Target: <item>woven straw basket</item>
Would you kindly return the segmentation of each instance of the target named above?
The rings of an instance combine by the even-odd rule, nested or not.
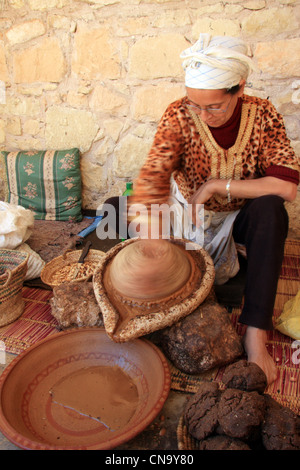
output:
[[[14,250],[1,249],[0,252],[0,326],[4,326],[14,321],[23,313],[25,305],[22,295],[22,289],[27,269],[28,254]]]
[[[73,282],[86,281],[91,278],[99,263],[105,253],[99,250],[90,249],[84,261],[93,265],[93,271],[86,276],[82,276],[78,275],[76,279],[72,279],[72,272],[76,267],[81,254],[81,250],[77,250],[69,251],[60,256],[55,258],[45,265],[41,273],[41,278],[42,282],[52,287],[52,288],[59,285],[63,282]],[[63,281],[58,281],[57,277],[60,271],[67,267],[71,268],[70,269],[70,276],[66,275]]]

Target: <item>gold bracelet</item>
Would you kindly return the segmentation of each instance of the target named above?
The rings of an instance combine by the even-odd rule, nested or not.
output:
[[[231,203],[231,200],[230,187],[232,179],[229,179],[226,185],[227,199],[228,203]]]

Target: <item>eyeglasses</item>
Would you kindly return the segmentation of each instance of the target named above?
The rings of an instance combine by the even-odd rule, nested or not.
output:
[[[219,114],[226,113],[233,97],[232,95],[227,106],[225,109],[219,108],[202,108],[198,106],[186,103],[187,108],[192,110],[193,111],[197,114],[199,114],[203,111],[205,111],[209,113],[210,114]]]

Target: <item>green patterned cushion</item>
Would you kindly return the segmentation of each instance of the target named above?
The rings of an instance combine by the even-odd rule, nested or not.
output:
[[[25,208],[33,210],[35,215],[35,219],[67,221],[65,220],[78,221],[82,220],[81,203],[81,185],[80,156],[79,149],[73,147],[73,149],[54,151],[37,151],[1,152],[4,156],[7,174],[8,194],[7,201],[10,203],[20,205]]]

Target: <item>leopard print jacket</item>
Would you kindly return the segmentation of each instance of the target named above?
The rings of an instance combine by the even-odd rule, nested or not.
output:
[[[161,204],[168,201],[170,190],[170,180],[172,175],[176,182],[182,195],[188,200],[199,187],[210,178],[243,179],[259,178],[266,175],[267,169],[274,165],[299,171],[298,161],[287,137],[283,120],[269,100],[243,95],[241,120],[238,136],[234,145],[227,150],[219,146],[214,139],[207,125],[200,120],[197,115],[192,115],[185,105],[186,97],[178,100],[169,105],[159,124],[152,147],[134,186],[134,195],[131,199],[131,203],[141,203],[149,207],[152,203]],[[243,206],[244,200],[233,199],[229,205],[226,199],[216,195],[206,203],[205,208],[214,211],[235,210]]]

